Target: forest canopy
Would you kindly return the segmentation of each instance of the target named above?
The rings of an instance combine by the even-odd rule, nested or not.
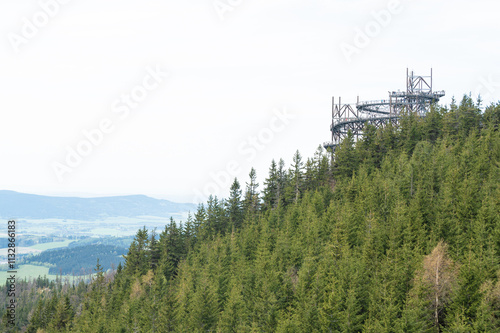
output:
[[[282,160],[272,162],[264,183],[258,184],[254,169],[244,184],[235,178],[228,197],[224,199],[213,196],[182,224],[173,220],[160,232],[144,228],[138,231],[125,257],[125,263],[112,273],[105,274],[98,263],[93,282],[65,288],[61,282],[38,296],[36,304],[18,328],[26,325],[28,332],[402,332],[494,332],[500,330],[500,103],[482,109],[470,97],[464,96],[460,103],[444,107],[434,106],[425,118],[408,113],[402,116],[397,127],[389,125],[378,129],[368,126],[364,137],[356,143],[350,134],[336,150],[334,159],[320,147],[312,158],[304,159],[298,150],[288,165]]]

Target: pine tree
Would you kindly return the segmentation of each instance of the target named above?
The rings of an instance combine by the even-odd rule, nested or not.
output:
[[[183,231],[184,230],[183,236],[185,245],[186,251],[187,252],[193,248],[196,243],[196,229],[195,222],[190,212],[188,215]]]
[[[161,252],[160,244],[157,238],[156,230],[154,229],[153,229],[149,238],[148,244],[149,248],[147,259],[150,264],[149,270],[150,269],[155,270],[159,264]]]
[[[247,212],[253,213],[257,212],[260,207],[260,203],[259,194],[257,191],[259,185],[257,182],[257,177],[255,169],[251,167],[251,170],[249,174],[250,182],[246,184],[245,198],[243,203],[244,211]]]
[[[228,229],[228,223],[226,213],[224,210],[225,205],[223,200],[220,200],[215,196],[210,195],[207,202],[206,216],[205,229],[204,231],[210,235],[215,235],[218,233],[224,234]]]
[[[68,295],[60,299],[55,310],[54,316],[48,326],[51,329],[58,331],[64,330],[69,328],[71,321],[73,317],[73,311]]]
[[[287,203],[285,201],[286,189],[289,184],[289,181],[287,172],[285,168],[285,161],[282,159],[280,159],[278,164],[277,177],[277,189],[276,198],[277,202],[276,206]]]
[[[471,248],[465,263],[460,268],[457,277],[457,284],[453,293],[447,317],[447,322],[456,322],[457,318],[464,319],[468,322],[474,322],[481,302],[481,293],[480,288],[484,281],[485,273],[479,266],[479,262]]]
[[[205,332],[214,330],[218,321],[219,311],[219,306],[217,300],[217,294],[215,288],[207,274],[203,272],[203,277],[199,279],[199,286],[198,284],[195,291],[192,296],[192,300],[189,309],[189,325],[193,332]]]
[[[269,170],[269,174],[268,178],[264,181],[263,199],[263,203],[265,208],[270,209],[275,209],[279,201],[278,186],[279,188],[279,179],[277,167],[275,160],[273,159]]]
[[[218,325],[219,330],[223,332],[241,332],[245,324],[244,319],[245,305],[242,292],[242,289],[239,281],[235,281],[233,280],[231,284],[232,286],[230,290],[228,298],[225,304],[224,310],[221,314],[220,319]]]
[[[287,192],[289,193],[288,197],[291,197],[286,201],[291,202],[297,202],[299,199],[303,190],[303,182],[304,178],[303,171],[304,167],[301,155],[297,149],[292,159],[293,163],[291,166],[290,173],[289,179],[290,177],[290,183],[291,191]]]
[[[129,248],[128,254],[124,256],[125,260],[125,270],[129,273],[142,275],[146,273],[150,266],[150,262],[148,260],[148,231],[145,226],[143,228],[138,230],[132,243]]]
[[[229,222],[230,226],[237,230],[241,228],[243,220],[243,209],[241,199],[241,195],[242,193],[239,181],[235,178],[231,186],[230,190],[230,194],[228,200],[226,201],[227,209],[226,207],[229,217]]]
[[[174,220],[171,217],[169,225],[166,226],[160,235],[158,247],[160,252],[159,261],[159,270],[168,281],[175,276],[179,264],[185,255],[185,248],[182,239],[182,235]]]
[[[194,215],[194,221],[193,221],[195,233],[197,241],[200,240],[204,239],[204,235],[205,231],[204,230],[206,218],[206,210],[204,206],[204,204],[200,203],[197,208],[197,210],[195,214]]]
[[[358,164],[354,147],[354,138],[353,133],[349,131],[346,137],[337,148],[335,152],[334,169],[334,176],[338,179],[344,178],[348,178],[352,177],[353,173],[357,168]]]

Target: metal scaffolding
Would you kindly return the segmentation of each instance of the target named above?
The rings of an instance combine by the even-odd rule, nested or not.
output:
[[[423,117],[429,112],[431,105],[439,101],[439,99],[445,95],[445,91],[432,91],[432,68],[429,76],[416,76],[413,71],[410,73],[407,68],[406,91],[397,91],[389,92],[389,98],[384,100],[370,101],[359,102],[359,96],[356,105],[348,104],[342,104],[340,96],[337,104],[332,97],[332,123],[330,128],[332,136],[331,142],[325,142],[323,146],[333,152],[347,135],[350,130],[356,140],[363,136],[365,125],[370,124],[377,128],[382,127],[389,123],[398,126],[400,116],[404,111],[411,112]]]

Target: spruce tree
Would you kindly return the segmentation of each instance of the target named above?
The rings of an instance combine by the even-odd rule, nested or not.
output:
[[[243,210],[241,198],[242,193],[239,181],[235,178],[231,186],[230,190],[230,194],[228,199],[226,202],[227,209],[229,217],[229,223],[230,227],[237,230],[241,228],[243,220]]]

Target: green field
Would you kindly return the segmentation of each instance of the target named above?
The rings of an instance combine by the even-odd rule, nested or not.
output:
[[[28,279],[30,278],[35,279],[39,276],[46,276],[51,280],[56,278],[56,275],[48,275],[49,268],[47,267],[31,265],[21,265],[17,270],[16,279],[24,279],[24,278]],[[7,275],[7,271],[0,271],[0,285],[4,285],[6,281]]]
[[[74,240],[64,240],[66,241],[55,242],[51,242],[38,244],[31,246],[29,248],[41,250],[43,251],[56,248],[66,247]]]

